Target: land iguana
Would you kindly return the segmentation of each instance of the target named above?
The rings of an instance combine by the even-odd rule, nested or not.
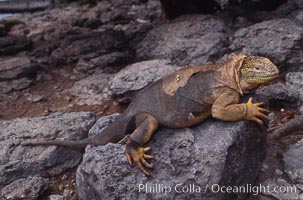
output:
[[[254,103],[250,97],[248,102],[239,104],[240,96],[247,93],[259,86],[278,77],[279,72],[276,66],[268,59],[264,57],[239,55],[233,55],[227,62],[220,64],[213,64],[190,67],[186,67],[174,73],[170,74],[155,82],[141,91],[131,103],[123,114],[122,114],[112,123],[108,127],[98,134],[92,137],[77,141],[51,140],[35,140],[25,141],[23,145],[61,145],[71,147],[84,147],[89,144],[96,145],[104,145],[110,142],[115,143],[119,141],[129,134],[131,134],[127,142],[125,152],[130,166],[134,160],[139,169],[146,175],[151,175],[146,169],[154,167],[146,160],[154,157],[146,153],[152,148],[143,146],[151,139],[158,127],[177,128],[183,128],[192,126],[200,123],[210,117],[226,121],[250,120],[263,125],[263,119],[267,119],[266,115],[269,111],[260,107],[264,102]]]

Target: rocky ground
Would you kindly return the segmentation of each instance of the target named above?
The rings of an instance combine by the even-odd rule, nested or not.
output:
[[[1,199],[117,199],[121,198],[130,199],[186,198],[201,199],[201,194],[183,194],[171,193],[165,196],[161,194],[138,193],[137,184],[177,184],[188,185],[194,183],[201,186],[216,183],[231,185],[248,183],[275,186],[296,186],[298,191],[291,193],[280,193],[264,192],[258,195],[232,195],[214,194],[208,191],[203,194],[203,199],[255,199],[260,200],[281,199],[303,199],[303,126],[302,107],[303,94],[303,2],[299,0],[282,1],[269,9],[261,9],[246,13],[236,11],[239,5],[234,6],[231,1],[216,1],[223,10],[210,14],[193,14],[183,15],[172,20],[164,19],[159,0],[140,1],[104,0],[95,5],[81,5],[74,3],[40,12],[24,14],[20,16],[14,16],[0,21],[0,178]],[[228,57],[232,52],[265,56],[271,59],[279,68],[281,72],[280,79],[257,90],[255,96],[266,101],[271,112],[268,127],[259,127],[251,122],[242,122],[229,123],[211,119],[197,127],[177,130],[161,129],[149,144],[153,149],[155,169],[151,178],[144,177],[137,169],[128,166],[124,152],[124,143],[97,147],[89,146],[84,150],[50,146],[25,147],[20,144],[25,140],[35,138],[80,140],[90,134],[95,134],[110,123],[117,115],[123,111],[139,90],[162,77],[187,65],[220,62]]]

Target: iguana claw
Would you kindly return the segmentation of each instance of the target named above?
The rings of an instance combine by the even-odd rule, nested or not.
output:
[[[268,120],[268,117],[263,113],[269,113],[270,111],[266,109],[259,107],[264,104],[264,102],[254,103],[252,102],[252,98],[251,96],[246,104],[247,108],[247,110],[246,119],[249,120],[254,121],[262,126],[263,122],[260,118],[262,118]]]
[[[151,148],[152,147],[145,147],[145,148],[140,146],[136,148],[132,146],[127,146],[125,151],[127,158],[128,162],[132,167],[132,159],[136,164],[137,166],[145,175],[150,176],[150,173],[144,169],[143,165],[144,166],[148,168],[153,168],[153,165],[147,162],[146,159],[150,159],[154,158],[153,156],[146,154]]]

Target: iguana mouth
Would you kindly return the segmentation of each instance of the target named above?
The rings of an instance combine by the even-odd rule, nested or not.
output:
[[[259,74],[257,75],[251,75],[247,77],[246,76],[246,81],[249,83],[262,83],[270,81],[275,79],[280,76],[278,75],[280,74],[272,74],[268,75],[264,74]]]

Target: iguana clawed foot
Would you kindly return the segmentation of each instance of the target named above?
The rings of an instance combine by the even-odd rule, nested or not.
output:
[[[135,147],[127,145],[126,150],[125,152],[127,157],[128,162],[132,167],[132,159],[136,164],[137,166],[145,175],[150,176],[150,173],[144,169],[143,165],[144,166],[148,168],[153,168],[153,165],[147,162],[146,159],[150,159],[154,158],[153,156],[146,154],[151,148],[152,147],[145,147],[145,148],[141,146]]]
[[[268,120],[268,117],[263,113],[269,113],[270,111],[261,107],[260,106],[264,104],[264,102],[254,103],[252,102],[252,98],[251,96],[246,104],[247,108],[247,112],[246,117],[245,119],[249,120],[254,121],[262,126],[263,122],[261,119],[265,119]]]

